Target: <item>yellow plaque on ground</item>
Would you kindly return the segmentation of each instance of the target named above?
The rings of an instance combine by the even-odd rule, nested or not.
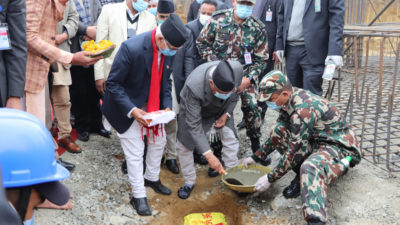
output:
[[[213,212],[209,213],[196,213],[190,214],[184,217],[184,225],[227,225],[224,214],[216,212]]]

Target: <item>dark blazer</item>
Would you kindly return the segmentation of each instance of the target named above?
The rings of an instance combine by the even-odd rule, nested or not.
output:
[[[194,20],[198,18],[199,10],[201,5],[196,2],[198,1],[193,1],[190,5],[190,7],[188,11],[187,18],[187,22],[193,21]],[[231,8],[223,2],[217,0],[217,10],[221,10]]]
[[[25,78],[27,57],[26,25],[26,11],[25,0],[3,0],[1,5],[3,9],[0,13],[0,19],[1,23],[8,23],[9,35],[9,39],[11,43],[11,50],[6,50],[0,51],[0,107],[6,106],[6,102],[9,97],[24,97]]]
[[[304,11],[303,23],[303,27],[305,46],[310,62],[314,65],[319,65],[324,63],[327,55],[343,55],[343,34],[345,10],[345,0],[331,0],[321,1],[321,12],[315,12],[315,0],[306,0],[306,3]],[[278,28],[276,38],[276,50],[285,50],[289,26],[293,5],[293,0],[282,0],[282,3],[279,9],[278,20]]]
[[[193,39],[194,51],[194,56],[195,68],[201,64],[205,62],[204,61],[201,57],[196,46],[196,41],[199,36],[202,29],[203,29],[203,26],[198,19],[195,20],[190,22],[185,25],[191,30],[190,35]]]
[[[175,91],[177,98],[178,104],[180,101],[179,94],[186,80],[190,73],[194,70],[195,66],[195,61],[194,63],[195,57],[195,51],[197,51],[197,48],[195,46],[195,41],[189,36],[189,37],[184,44],[183,47],[178,50],[175,56],[175,57],[173,65],[173,74]],[[187,27],[187,33],[190,34],[190,31]]]
[[[150,85],[153,56],[151,37],[152,31],[149,31],[131,38],[123,42],[115,58],[108,78],[106,82],[106,89],[103,101],[102,110],[104,115],[113,127],[119,133],[123,133],[130,127],[135,118],[128,118],[128,113],[135,107],[141,108],[148,100]],[[160,101],[160,109],[168,108],[172,109],[171,84],[170,75],[172,71],[172,67],[173,57],[169,57],[165,56],[161,86]]]
[[[210,88],[208,73],[209,69],[217,65],[221,61],[214,61],[205,63],[195,69],[188,78],[181,93],[181,98],[178,122],[177,139],[186,147],[191,150],[196,149],[199,153],[203,153],[210,149],[210,148],[206,134],[211,128],[212,124],[222,115],[228,112],[232,117],[226,121],[226,126],[229,127],[236,135],[236,130],[234,124],[233,111],[238,101],[239,97],[238,93],[232,93],[230,97],[225,101],[215,97]],[[234,72],[236,84],[235,87],[238,87],[241,83],[243,72],[243,66],[237,61],[228,61],[231,65]]]
[[[261,1],[261,3],[260,7],[262,7],[262,12],[259,18],[265,25],[265,29],[268,39],[268,43],[269,59],[272,60],[273,54],[275,50],[276,40],[277,29],[278,19],[278,13],[280,5],[282,0],[263,0],[265,1]],[[272,20],[270,21],[266,21],[266,12],[270,9],[272,12]]]

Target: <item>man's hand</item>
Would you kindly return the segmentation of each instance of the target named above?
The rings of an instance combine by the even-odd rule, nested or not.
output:
[[[272,59],[274,60],[275,64],[278,64],[280,62],[278,57],[276,53],[276,51],[274,51],[273,54],[273,58]]]
[[[22,110],[22,108],[21,99],[18,97],[9,97],[6,103],[6,108],[16,109],[18,110]]]
[[[96,40],[96,36],[97,28],[96,26],[88,26],[86,31],[86,35],[92,40]]]
[[[96,80],[95,83],[97,91],[102,95],[104,95],[104,90],[105,92],[106,86],[105,79],[98,79],[100,80]]]
[[[205,155],[204,156],[208,162],[208,163],[210,167],[211,168],[217,172],[221,174],[224,170],[222,165],[218,158],[211,152],[210,152]]]
[[[146,112],[138,108],[137,108],[133,110],[131,115],[132,115],[133,119],[134,117],[135,119],[140,125],[144,126],[148,126],[149,124],[149,122],[145,119],[142,117],[147,114]]]
[[[248,169],[248,165],[255,164],[257,163],[252,159],[254,158],[250,157],[247,157],[249,158],[245,158],[242,162],[242,163],[246,169],[247,167]]]
[[[282,50],[277,50],[276,53],[276,55],[278,59],[281,63],[284,63],[284,51]]]
[[[225,113],[217,120],[216,121],[214,127],[216,128],[220,128],[224,127],[228,118],[227,114]]]
[[[92,40],[89,36],[85,35],[83,35],[82,38],[84,41],[88,41]]]
[[[68,40],[68,36],[67,33],[63,32],[62,34],[57,34],[55,37],[55,39],[56,45],[60,45],[61,44],[67,40]]]
[[[255,186],[254,190],[258,192],[263,192],[267,190],[271,185],[271,184],[268,179],[268,175],[263,175],[265,176],[260,177],[256,183]]]
[[[245,77],[243,77],[242,80],[241,84],[237,89],[237,93],[240,94],[242,92],[251,85],[251,82],[249,78]]]
[[[99,56],[91,58],[88,56],[92,55],[92,53],[84,51],[79,51],[81,52],[74,53],[73,56],[71,63],[71,64],[76,65],[87,66],[95,64],[98,60],[102,59],[102,56]]]

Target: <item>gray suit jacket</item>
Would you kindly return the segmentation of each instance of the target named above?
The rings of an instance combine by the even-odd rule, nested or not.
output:
[[[204,63],[195,69],[188,78],[180,95],[180,109],[178,119],[178,124],[177,139],[186,147],[191,150],[195,149],[202,153],[210,149],[210,148],[206,134],[211,128],[214,122],[222,115],[227,112],[233,116],[227,120],[226,125],[236,133],[234,125],[233,111],[240,96],[234,93],[226,101],[216,98],[212,92],[209,83],[208,70],[220,62],[218,61],[214,61],[212,62]],[[234,71],[237,88],[241,83],[243,72],[243,67],[238,61],[229,61]]]
[[[81,51],[80,43],[79,38],[80,40],[81,36],[86,34],[86,32],[87,26],[84,24],[80,21],[79,20],[78,26],[78,30],[75,37],[70,41],[72,41],[71,46],[71,52],[73,53]],[[96,26],[97,22],[97,20],[101,12],[101,5],[99,1],[100,0],[89,0],[91,8],[91,21],[89,25],[88,26]]]
[[[26,11],[25,0],[2,0],[2,10],[0,13],[0,23],[8,23],[9,35],[9,39],[11,43],[11,50],[6,50],[0,51],[0,107],[5,106],[6,102],[9,97],[21,97],[24,95],[25,79],[27,56],[26,26]]]
[[[314,65],[318,65],[323,64],[327,55],[343,55],[343,34],[345,11],[345,0],[331,0],[321,1],[320,12],[315,12],[315,0],[306,0],[306,3],[304,11],[303,24],[303,28],[305,45],[310,62]],[[292,13],[293,3],[294,0],[283,0],[278,13],[278,28],[276,38],[276,50],[285,50],[288,31]]]

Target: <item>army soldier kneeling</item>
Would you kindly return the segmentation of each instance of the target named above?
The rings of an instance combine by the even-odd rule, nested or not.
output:
[[[362,159],[356,135],[349,124],[344,121],[338,109],[323,98],[303,89],[292,87],[286,76],[279,71],[271,71],[261,80],[259,100],[266,101],[269,108],[279,111],[279,117],[275,126],[265,144],[250,157],[243,160],[245,166],[252,164],[265,158],[274,150],[278,150],[282,156],[277,166],[268,174],[260,178],[256,183],[255,190],[261,192],[267,190],[271,184],[283,176],[291,169],[297,174],[295,178],[283,193],[286,198],[297,198],[301,193],[302,209],[303,215],[308,224],[324,224],[327,220],[326,209],[327,185],[347,172],[348,166],[345,159],[350,159],[350,167],[355,166]]]

